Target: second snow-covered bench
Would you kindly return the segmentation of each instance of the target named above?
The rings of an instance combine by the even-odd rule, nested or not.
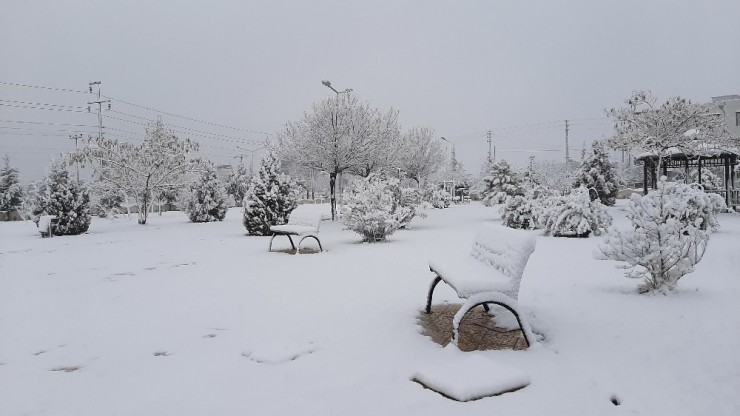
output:
[[[301,243],[307,238],[312,238],[318,243],[320,251],[324,251],[318,236],[320,222],[322,217],[319,213],[305,212],[301,212],[297,209],[290,214],[288,224],[272,226],[270,228],[272,235],[270,241],[268,251],[272,251],[272,244],[275,237],[279,235],[283,235],[288,237],[292,248],[297,254],[300,250]],[[292,236],[299,236],[297,248],[293,241]]]
[[[429,261],[429,268],[436,275],[431,284],[427,296],[426,313],[431,313],[432,296],[435,288],[439,282],[443,281],[453,288],[459,297],[466,300],[453,319],[453,342],[457,343],[459,338],[458,327],[465,315],[475,307],[481,305],[488,311],[490,304],[500,305],[514,314],[521,329],[528,347],[534,338],[530,328],[519,311],[517,301],[522,276],[530,255],[534,252],[536,243],[534,236],[523,231],[502,227],[497,227],[491,224],[485,224],[476,236],[470,254],[458,258],[448,257]]]

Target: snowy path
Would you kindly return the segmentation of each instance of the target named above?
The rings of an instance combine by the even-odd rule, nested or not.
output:
[[[463,404],[449,401],[408,380],[415,371],[428,365],[460,358],[460,352],[441,348],[419,333],[415,315],[422,306],[430,276],[425,261],[451,250],[467,250],[481,221],[496,219],[495,210],[473,204],[435,212],[380,245],[359,244],[357,236],[334,223],[323,222],[320,235],[327,252],[305,256],[267,252],[268,237],[245,237],[238,210],[231,210],[223,223],[191,224],[179,212],[153,217],[145,228],[127,220],[95,220],[88,235],[41,239],[30,223],[0,223],[0,401],[3,415],[38,414],[70,415],[337,414],[491,414],[536,415],[549,414],[740,415],[740,335],[739,268],[740,216],[722,215],[720,232],[713,236],[705,260],[681,282],[678,295],[647,297],[632,294],[636,282],[625,279],[612,262],[592,260],[598,238],[579,240],[542,237],[525,273],[520,299],[536,330],[547,336],[544,343],[527,351],[493,351],[469,353],[522,370],[531,376],[532,384],[519,392]],[[441,287],[434,299],[455,299],[451,291]],[[613,394],[623,403],[618,407],[609,402]]]

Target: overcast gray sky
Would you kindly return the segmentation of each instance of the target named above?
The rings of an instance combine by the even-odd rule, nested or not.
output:
[[[2,0],[0,18],[0,82],[43,86],[86,91],[89,81],[102,81],[102,93],[115,99],[106,115],[107,136],[140,141],[146,119],[157,117],[154,111],[126,104],[130,103],[235,128],[218,127],[164,114],[163,118],[203,144],[203,152],[218,163],[231,163],[237,147],[248,150],[311,107],[312,103],[334,94],[319,82],[327,78],[339,89],[350,88],[375,106],[397,108],[403,127],[428,126],[456,143],[457,153],[470,172],[476,173],[487,152],[486,131],[492,129],[499,156],[522,165],[530,153],[511,150],[534,150],[537,158],[564,158],[564,119],[574,120],[570,134],[573,152],[578,153],[583,143],[610,133],[610,124],[603,119],[603,108],[621,105],[634,89],[648,89],[661,98],[679,95],[695,101],[708,101],[712,95],[740,94],[740,1],[377,1],[124,1],[40,1]],[[41,177],[52,155],[75,147],[68,134],[94,132],[97,118],[85,110],[91,95],[0,84],[0,154],[7,153],[21,170],[24,182]],[[55,104],[74,107],[52,107],[31,103]]]

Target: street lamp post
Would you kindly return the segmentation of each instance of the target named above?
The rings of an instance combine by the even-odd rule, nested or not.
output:
[[[455,174],[456,170],[455,149],[455,143],[452,141],[444,137],[440,137],[440,139],[452,145],[451,159],[450,163],[451,163],[452,178],[451,182],[452,184],[451,195],[454,203],[455,197]]]
[[[339,102],[339,94],[347,94],[353,91],[354,89],[348,88],[343,91],[338,91],[332,86],[330,81],[326,80],[322,80],[321,83],[336,93],[337,97],[336,105],[338,108]],[[342,178],[342,173],[340,172],[337,177],[339,184],[339,190],[338,195],[339,193],[340,199],[343,193]]]
[[[329,88],[337,94],[338,97],[339,95],[339,94],[352,92],[354,90],[350,88],[343,90],[345,91],[338,91],[332,86],[330,81],[326,80],[324,80],[320,82],[325,86]]]

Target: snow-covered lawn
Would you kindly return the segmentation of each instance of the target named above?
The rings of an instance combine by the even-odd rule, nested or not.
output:
[[[740,216],[721,214],[721,230],[712,236],[707,254],[694,272],[680,281],[678,293],[668,296],[644,296],[633,293],[638,282],[624,278],[613,262],[592,259],[600,238],[578,239],[539,237],[523,279],[519,301],[535,331],[545,336],[543,342],[525,351],[459,352],[452,347],[442,348],[420,333],[416,320],[432,276],[427,267],[428,258],[468,249],[481,222],[497,220],[497,210],[473,204],[435,211],[380,244],[358,244],[360,237],[335,223],[323,222],[320,234],[326,253],[299,255],[267,252],[268,237],[246,237],[239,210],[231,209],[223,223],[192,224],[182,212],[151,216],[145,227],[135,221],[95,219],[87,235],[42,239],[31,222],[0,223],[0,415],[322,415],[448,415],[452,414],[565,415],[739,415],[740,405]],[[410,381],[411,375],[437,365],[463,361],[474,353],[492,368],[510,367],[527,375],[532,384],[520,391],[466,403],[453,402]],[[610,210],[618,226],[627,227],[622,205]],[[455,299],[451,289],[439,286],[434,300]],[[275,239],[276,246],[288,247],[287,239]],[[486,380],[483,365],[474,377]]]

